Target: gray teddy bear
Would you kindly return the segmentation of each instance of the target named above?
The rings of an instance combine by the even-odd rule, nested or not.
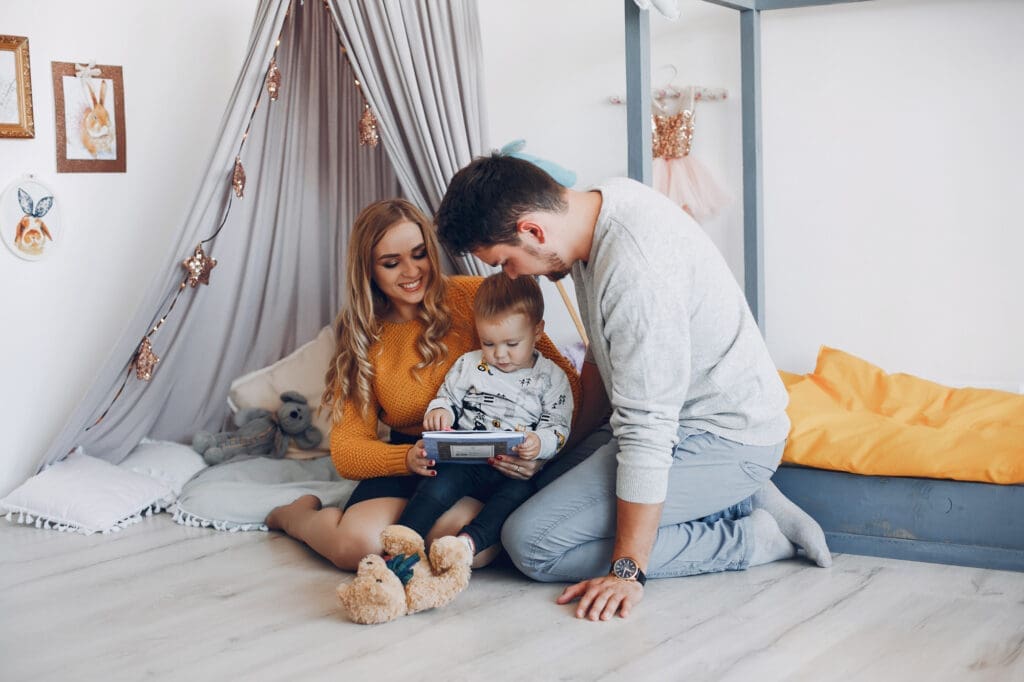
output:
[[[306,397],[296,392],[290,391],[281,394],[282,404],[275,414],[263,408],[244,408],[233,417],[238,430],[215,433],[201,430],[194,435],[192,446],[211,465],[220,463],[240,454],[261,455],[277,458],[284,457],[292,440],[300,449],[313,449],[322,441],[322,432],[312,424],[312,416]]]

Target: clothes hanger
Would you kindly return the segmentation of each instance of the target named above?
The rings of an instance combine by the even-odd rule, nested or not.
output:
[[[670,69],[671,74],[662,87],[655,89],[652,94],[653,102],[658,106],[663,108],[662,101],[666,99],[672,99],[680,96],[680,89],[675,84],[675,80],[678,75],[678,69],[674,64],[668,63],[659,67],[658,72]]]
[[[674,107],[667,107],[664,100],[676,100],[688,91],[695,101],[720,101],[728,98],[728,90],[724,88],[713,88],[692,85],[684,87],[677,86],[675,82],[678,75],[678,68],[673,63],[667,63],[658,67],[654,72],[653,76],[658,76],[662,73],[670,70],[670,74],[661,87],[657,87],[652,90],[652,101],[655,105],[656,113],[665,114]],[[610,95],[607,100],[613,104],[622,105],[626,103],[626,98],[620,95]]]

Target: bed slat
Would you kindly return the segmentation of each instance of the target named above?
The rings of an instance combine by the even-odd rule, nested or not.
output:
[[[867,476],[786,465],[778,470],[773,479],[781,491],[818,521],[825,531],[831,549],[837,552],[1007,570],[1024,571],[1024,486],[913,478]]]

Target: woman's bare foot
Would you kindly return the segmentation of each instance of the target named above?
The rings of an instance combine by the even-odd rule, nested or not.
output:
[[[297,512],[304,514],[317,511],[322,508],[322,503],[320,499],[314,495],[308,494],[300,497],[288,504],[274,508],[267,516],[264,522],[270,530],[283,530],[289,518]]]

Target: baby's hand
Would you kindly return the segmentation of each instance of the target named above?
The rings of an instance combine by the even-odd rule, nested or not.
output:
[[[540,454],[541,444],[539,437],[536,433],[531,431],[525,433],[525,439],[521,444],[513,448],[517,456],[526,460],[532,460],[537,458]]]
[[[436,408],[426,413],[423,424],[425,430],[434,431],[442,431],[451,429],[452,420],[452,416],[450,412],[443,408]]]

